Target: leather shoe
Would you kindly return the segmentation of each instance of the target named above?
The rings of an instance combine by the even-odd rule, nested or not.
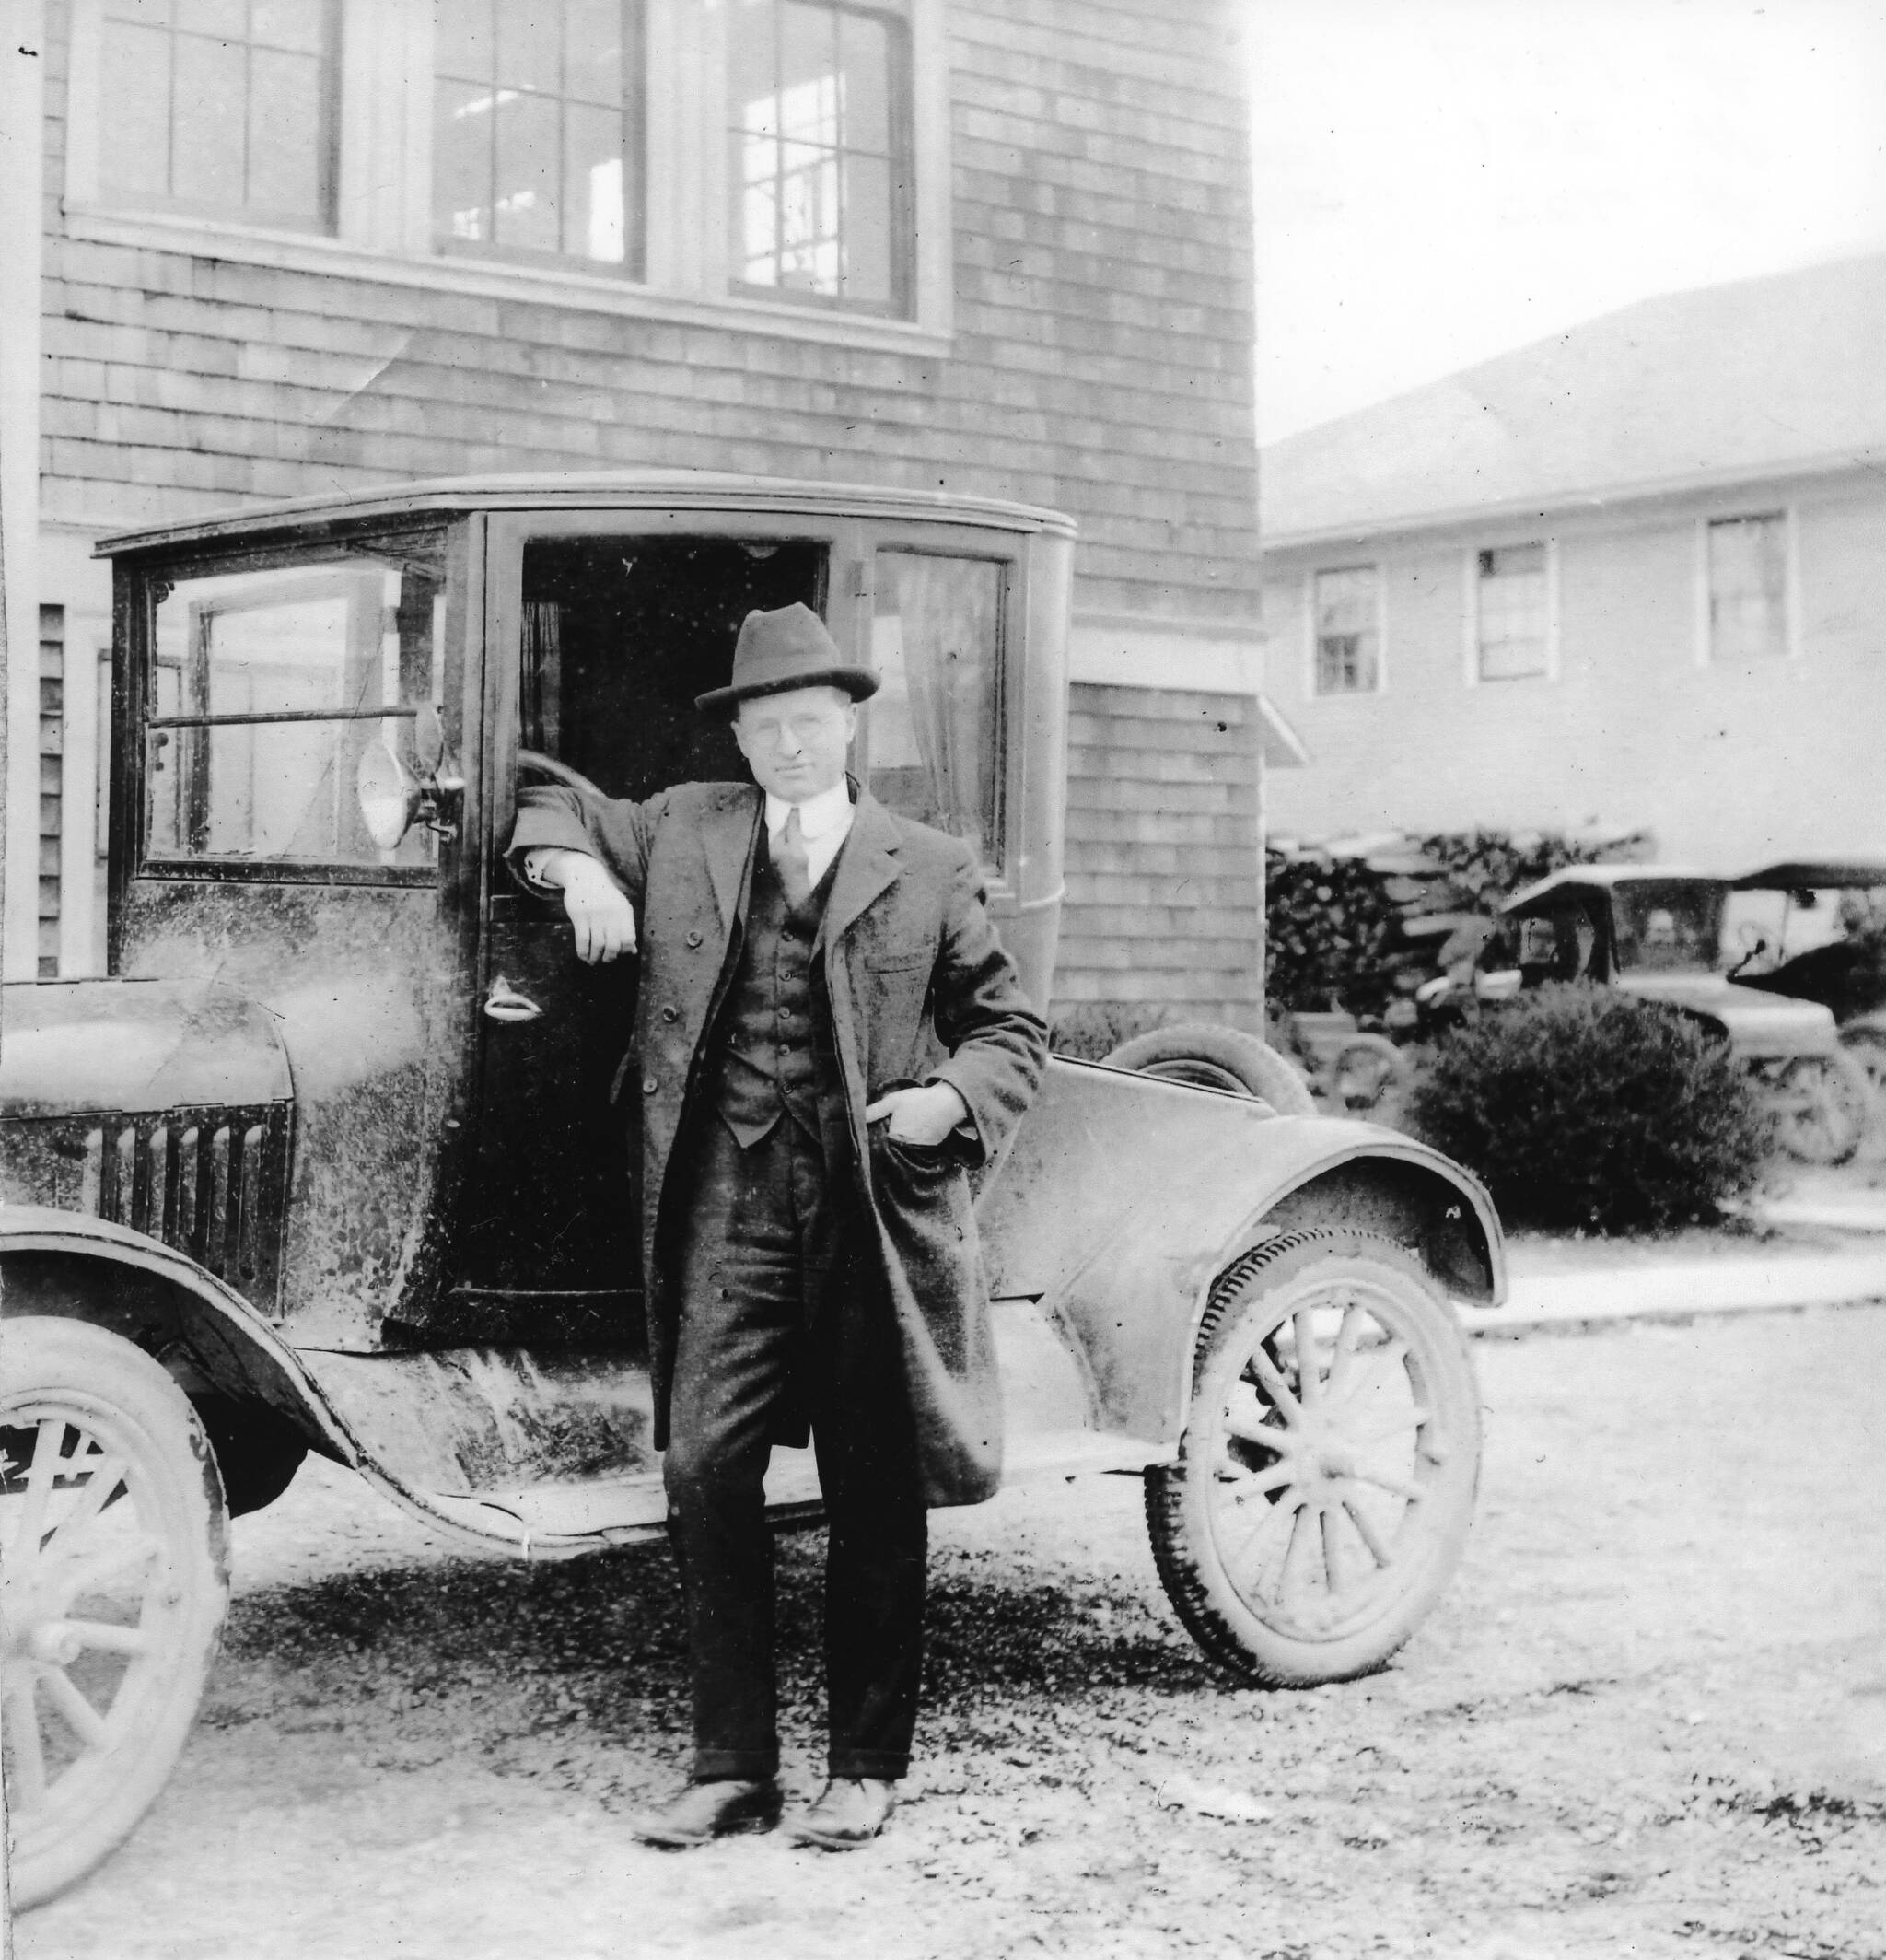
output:
[[[786,1828],[795,1840],[829,1849],[844,1850],[860,1848],[880,1833],[896,1802],[896,1787],[894,1781],[867,1778],[832,1778],[814,1804],[788,1818]]]
[[[778,1822],[782,1802],[779,1785],[773,1778],[761,1780],[727,1779],[691,1781],[665,1802],[630,1815],[628,1822],[631,1832],[642,1841],[666,1847],[693,1847],[732,1833],[770,1829]]]

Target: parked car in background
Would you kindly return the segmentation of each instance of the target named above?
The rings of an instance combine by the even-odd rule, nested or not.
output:
[[[1842,1043],[1869,1080],[1876,1120],[1886,1121],[1886,856],[1857,854],[1840,858],[1796,858],[1766,865],[1733,880],[1734,892],[1768,895],[1779,903],[1772,939],[1756,944],[1763,936],[1757,921],[1746,920],[1736,977],[1745,986],[1822,1004],[1834,1014]],[[1832,936],[1823,925],[1803,947],[1799,928],[1816,914],[1824,922],[1832,911]]]
[[[1708,1028],[1729,1045],[1760,1084],[1784,1149],[1802,1161],[1840,1162],[1855,1154],[1866,1126],[1869,1095],[1867,1079],[1842,1041],[1826,1005],[1742,983],[1731,974],[1735,951],[1723,943],[1730,881],[1673,866],[1602,865],[1566,868],[1519,892],[1502,907],[1465,977],[1449,974],[1421,989],[1421,1008],[1433,1032],[1547,982],[1575,982],[1614,986],[1665,1005]]]

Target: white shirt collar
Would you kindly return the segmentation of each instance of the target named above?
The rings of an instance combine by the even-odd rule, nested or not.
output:
[[[842,828],[848,832],[853,813],[848,784],[842,779],[836,786],[800,803],[801,834],[809,842],[827,835]],[[783,830],[793,804],[771,792],[765,794],[765,820],[770,836],[776,838]]]

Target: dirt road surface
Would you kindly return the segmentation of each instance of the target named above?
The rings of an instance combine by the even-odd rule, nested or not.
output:
[[[620,1813],[670,1780],[684,1749],[681,1643],[665,1549],[536,1569],[449,1555],[343,1474],[312,1464],[278,1507],[238,1524],[239,1594],[204,1720],[168,1792],[133,1841],[88,1884],[19,1924],[18,1960],[688,1960],[1211,1955],[1305,1960],[1420,1954],[1474,1960],[1880,1960],[1886,1924],[1886,1307],[1479,1343],[1489,1435],[1479,1520],[1461,1579],[1387,1674],[1313,1693],[1267,1694],[1227,1686],[1178,1628],[1155,1580],[1132,1479],[1088,1479],[937,1518],[931,1680],[908,1802],[879,1845],[843,1858],[751,1837],[679,1855],[630,1843]],[[788,1782],[817,1787],[818,1534],[782,1543]]]

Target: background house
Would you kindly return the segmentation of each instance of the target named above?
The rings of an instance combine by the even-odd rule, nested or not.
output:
[[[1392,401],[1278,442],[1263,453],[1267,691],[1309,746],[1313,764],[1272,786],[1273,831],[1321,836],[1388,827],[1426,832],[1470,826],[1649,829],[1664,858],[1739,869],[1771,853],[1886,848],[1886,259],[1870,258],[1648,300]]]
[[[1077,517],[1069,886],[1059,991],[1065,999],[1151,1000],[1249,1021],[1257,998],[1257,578],[1248,109],[1231,0],[7,0],[6,153],[0,179],[0,380],[9,413],[6,550],[14,635],[6,971],[14,978],[96,972],[103,956],[94,879],[110,582],[87,554],[102,531],[271,497],[459,472],[647,463],[960,489],[1052,505]]]

